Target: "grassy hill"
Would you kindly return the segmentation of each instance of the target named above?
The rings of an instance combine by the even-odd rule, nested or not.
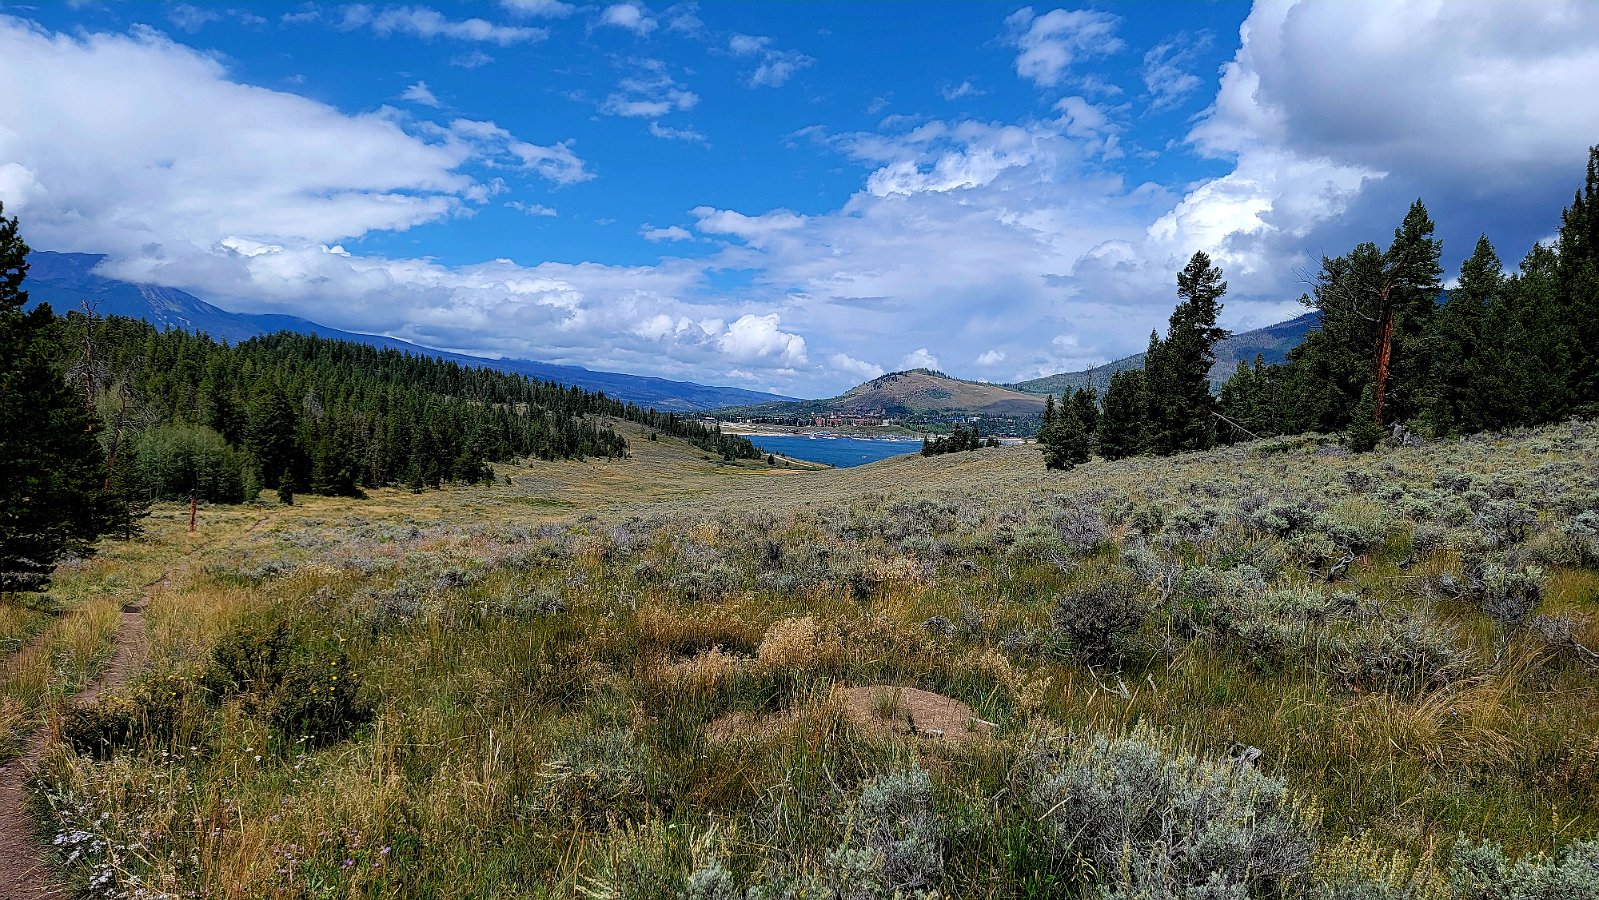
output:
[[[1319,320],[1319,314],[1312,312],[1282,323],[1236,334],[1218,343],[1215,349],[1216,362],[1209,373],[1212,385],[1217,388],[1234,373],[1240,361],[1252,364],[1259,354],[1268,364],[1285,362],[1287,352],[1303,341],[1305,334],[1314,328]],[[1112,375],[1119,371],[1142,368],[1145,354],[1140,353],[1079,372],[1061,373],[1008,385],[1018,391],[1040,394],[1060,394],[1069,389],[1092,387],[1103,393]]]
[[[1356,456],[1317,436],[1045,472],[1035,448],[1019,446],[810,472],[721,464],[676,441],[629,432],[631,459],[506,466],[484,487],[204,508],[191,534],[185,506],[158,505],[145,537],[64,568],[42,605],[0,604],[0,727],[12,754],[41,727],[40,803],[77,887],[224,897],[729,897],[752,886],[826,898],[865,884],[884,896],[931,888],[948,897],[1182,896],[1286,897],[1477,898],[1448,887],[1457,835],[1527,861],[1515,878],[1576,879],[1594,871],[1578,841],[1599,834],[1599,674],[1577,645],[1599,646],[1599,428],[1577,423]],[[67,699],[101,670],[132,621],[113,688],[78,709]],[[1137,894],[1152,876],[1186,891]],[[1251,873],[1274,887],[1215,885]],[[1537,856],[1571,851],[1562,869]],[[1210,866],[1220,847],[1237,866]]]
[[[719,411],[724,415],[806,418],[817,416],[873,416],[900,419],[937,419],[972,416],[991,418],[1037,417],[1043,410],[1043,397],[997,385],[961,380],[926,368],[887,374],[852,388],[840,396],[828,399],[771,403],[731,408]]]

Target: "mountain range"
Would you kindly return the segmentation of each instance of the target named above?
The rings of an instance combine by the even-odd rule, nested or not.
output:
[[[1251,364],[1260,355],[1267,364],[1285,363],[1287,352],[1302,343],[1307,333],[1314,329],[1320,321],[1320,312],[1310,312],[1290,320],[1265,327],[1235,334],[1217,343],[1214,349],[1215,362],[1208,374],[1213,388],[1217,388],[1234,374],[1240,361]],[[1103,393],[1112,375],[1119,371],[1143,368],[1146,353],[1140,353],[1077,372],[1060,373],[1009,385],[1012,389],[1031,394],[1060,394],[1069,389],[1092,387]]]
[[[251,314],[226,311],[182,290],[107,278],[94,270],[106,258],[99,254],[34,251],[29,254],[29,271],[26,284],[31,306],[46,302],[60,315],[77,309],[87,300],[99,314],[142,319],[164,328],[177,328],[232,342],[283,331],[349,341],[533,377],[604,393],[610,397],[667,412],[697,412],[731,405],[790,400],[782,395],[729,387],[713,386],[520,359],[492,359],[432,349],[390,337],[342,331],[297,317],[278,314]]]

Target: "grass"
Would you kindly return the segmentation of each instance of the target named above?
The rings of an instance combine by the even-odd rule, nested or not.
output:
[[[1479,563],[1542,569],[1540,615],[1569,617],[1574,639],[1598,645],[1599,573],[1569,554],[1576,516],[1599,505],[1599,432],[1573,425],[1351,457],[1312,441],[1044,472],[1034,448],[1010,447],[821,472],[716,463],[670,441],[631,440],[633,459],[503,468],[493,486],[202,510],[200,531],[187,534],[185,509],[158,508],[144,537],[63,571],[40,608],[0,607],[0,634],[28,635],[7,657],[0,694],[9,747],[44,720],[105,661],[119,606],[146,591],[149,659],[124,700],[154,723],[163,697],[208,681],[218,644],[281,622],[294,636],[274,674],[192,695],[179,718],[98,759],[57,746],[46,760],[41,795],[57,830],[97,835],[106,848],[69,868],[76,881],[223,897],[669,896],[720,865],[737,884],[827,878],[863,847],[853,825],[879,777],[918,768],[929,773],[940,887],[949,896],[1074,896],[1115,875],[1051,836],[1025,798],[1040,739],[1077,747],[1091,736],[1137,736],[1171,758],[1221,759],[1258,749],[1257,769],[1288,784],[1318,847],[1302,884],[1345,870],[1441,885],[1457,835],[1499,842],[1513,857],[1555,853],[1599,832],[1599,673],[1570,645],[1490,620],[1471,580]],[[998,726],[991,738],[957,745],[847,717],[833,688],[873,685],[876,719],[899,718],[898,685],[950,695]],[[1059,598],[1124,571],[1147,614],[1117,636],[1115,659],[1088,658],[1060,624]],[[354,730],[312,740],[272,723],[307,705],[349,718]],[[1536,517],[1529,533],[1505,543],[1473,511],[1508,498]],[[371,715],[334,698],[335,676],[359,685]],[[706,726],[737,719],[736,740]]]

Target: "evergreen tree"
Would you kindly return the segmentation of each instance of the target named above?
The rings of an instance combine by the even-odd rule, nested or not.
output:
[[[247,412],[246,447],[255,458],[263,483],[268,487],[277,487],[284,473],[292,473],[298,468],[296,448],[297,432],[295,411],[282,387],[274,379],[264,379],[257,384],[252,392]]]
[[[1296,394],[1291,431],[1339,432],[1351,422],[1364,387],[1373,382],[1383,314],[1383,295],[1386,282],[1382,253],[1373,243],[1365,242],[1343,257],[1323,258],[1312,294],[1301,301],[1319,311],[1320,322],[1288,356],[1295,371]]]
[[[45,590],[56,562],[66,553],[89,554],[97,537],[112,531],[122,520],[105,489],[105,461],[85,401],[67,384],[52,335],[54,318],[46,304],[24,314],[28,248],[20,236],[16,217],[6,219],[0,204],[0,594]]]
[[[1345,432],[1346,443],[1353,452],[1362,453],[1372,450],[1379,444],[1384,436],[1384,429],[1376,418],[1375,390],[1373,385],[1369,384],[1364,387],[1353,417]]]
[[[1057,414],[1054,394],[1046,395],[1046,401],[1041,420],[1041,430],[1050,426],[1055,420]]]
[[[1203,251],[1196,252],[1177,278],[1179,303],[1171,315],[1166,339],[1153,339],[1145,362],[1151,433],[1150,447],[1159,455],[1210,448],[1216,440],[1215,400],[1210,391],[1209,372],[1214,363],[1214,345],[1229,333],[1216,325],[1222,307],[1220,301],[1227,288],[1220,271]]]
[[[1069,403],[1064,405],[1047,430],[1040,432],[1039,441],[1047,469],[1066,470],[1089,460],[1091,451],[1089,434],[1077,413],[1075,404]]]
[[[1435,315],[1430,342],[1430,386],[1425,393],[1425,418],[1434,433],[1444,434],[1475,431],[1502,423],[1509,413],[1505,399],[1505,367],[1517,364],[1496,351],[1494,338],[1503,335],[1507,326],[1501,261],[1485,235],[1480,237],[1472,256],[1463,263],[1458,286]]]
[[[1148,416],[1148,405],[1146,395],[1146,373],[1141,370],[1118,371],[1112,375],[1104,397],[1098,432],[1098,447],[1100,455],[1108,459],[1119,459],[1140,454],[1148,450],[1146,423]]]
[[[1564,210],[1558,236],[1558,272],[1566,353],[1571,363],[1567,389],[1576,412],[1586,415],[1599,414],[1599,336],[1599,145],[1589,150],[1584,186],[1578,190],[1571,206]]]
[[[1078,388],[1071,396],[1071,402],[1072,408],[1087,433],[1091,435],[1097,432],[1100,413],[1097,392],[1091,387]]]
[[[1383,307],[1389,325],[1386,367],[1383,363],[1383,347],[1377,347],[1378,364],[1375,391],[1376,420],[1379,424],[1408,420],[1420,412],[1429,381],[1429,340],[1438,300],[1442,292],[1441,242],[1433,238],[1435,227],[1420,199],[1412,204],[1383,257],[1386,301]]]

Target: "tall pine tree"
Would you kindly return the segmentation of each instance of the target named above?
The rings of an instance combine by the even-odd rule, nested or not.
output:
[[[1158,455],[1211,448],[1216,442],[1215,400],[1210,391],[1209,372],[1214,362],[1214,345],[1229,333],[1216,325],[1222,307],[1220,301],[1227,288],[1220,269],[1212,265],[1207,253],[1197,251],[1178,276],[1178,304],[1172,313],[1165,340],[1153,339],[1145,361],[1147,401],[1150,409],[1150,447]]]
[[[46,304],[24,314],[28,248],[19,234],[17,218],[6,219],[0,204],[0,594],[47,589],[51,572],[64,553],[91,553],[95,540],[119,524],[118,510],[105,489],[105,461],[84,399],[67,384],[52,337],[53,315]]]

